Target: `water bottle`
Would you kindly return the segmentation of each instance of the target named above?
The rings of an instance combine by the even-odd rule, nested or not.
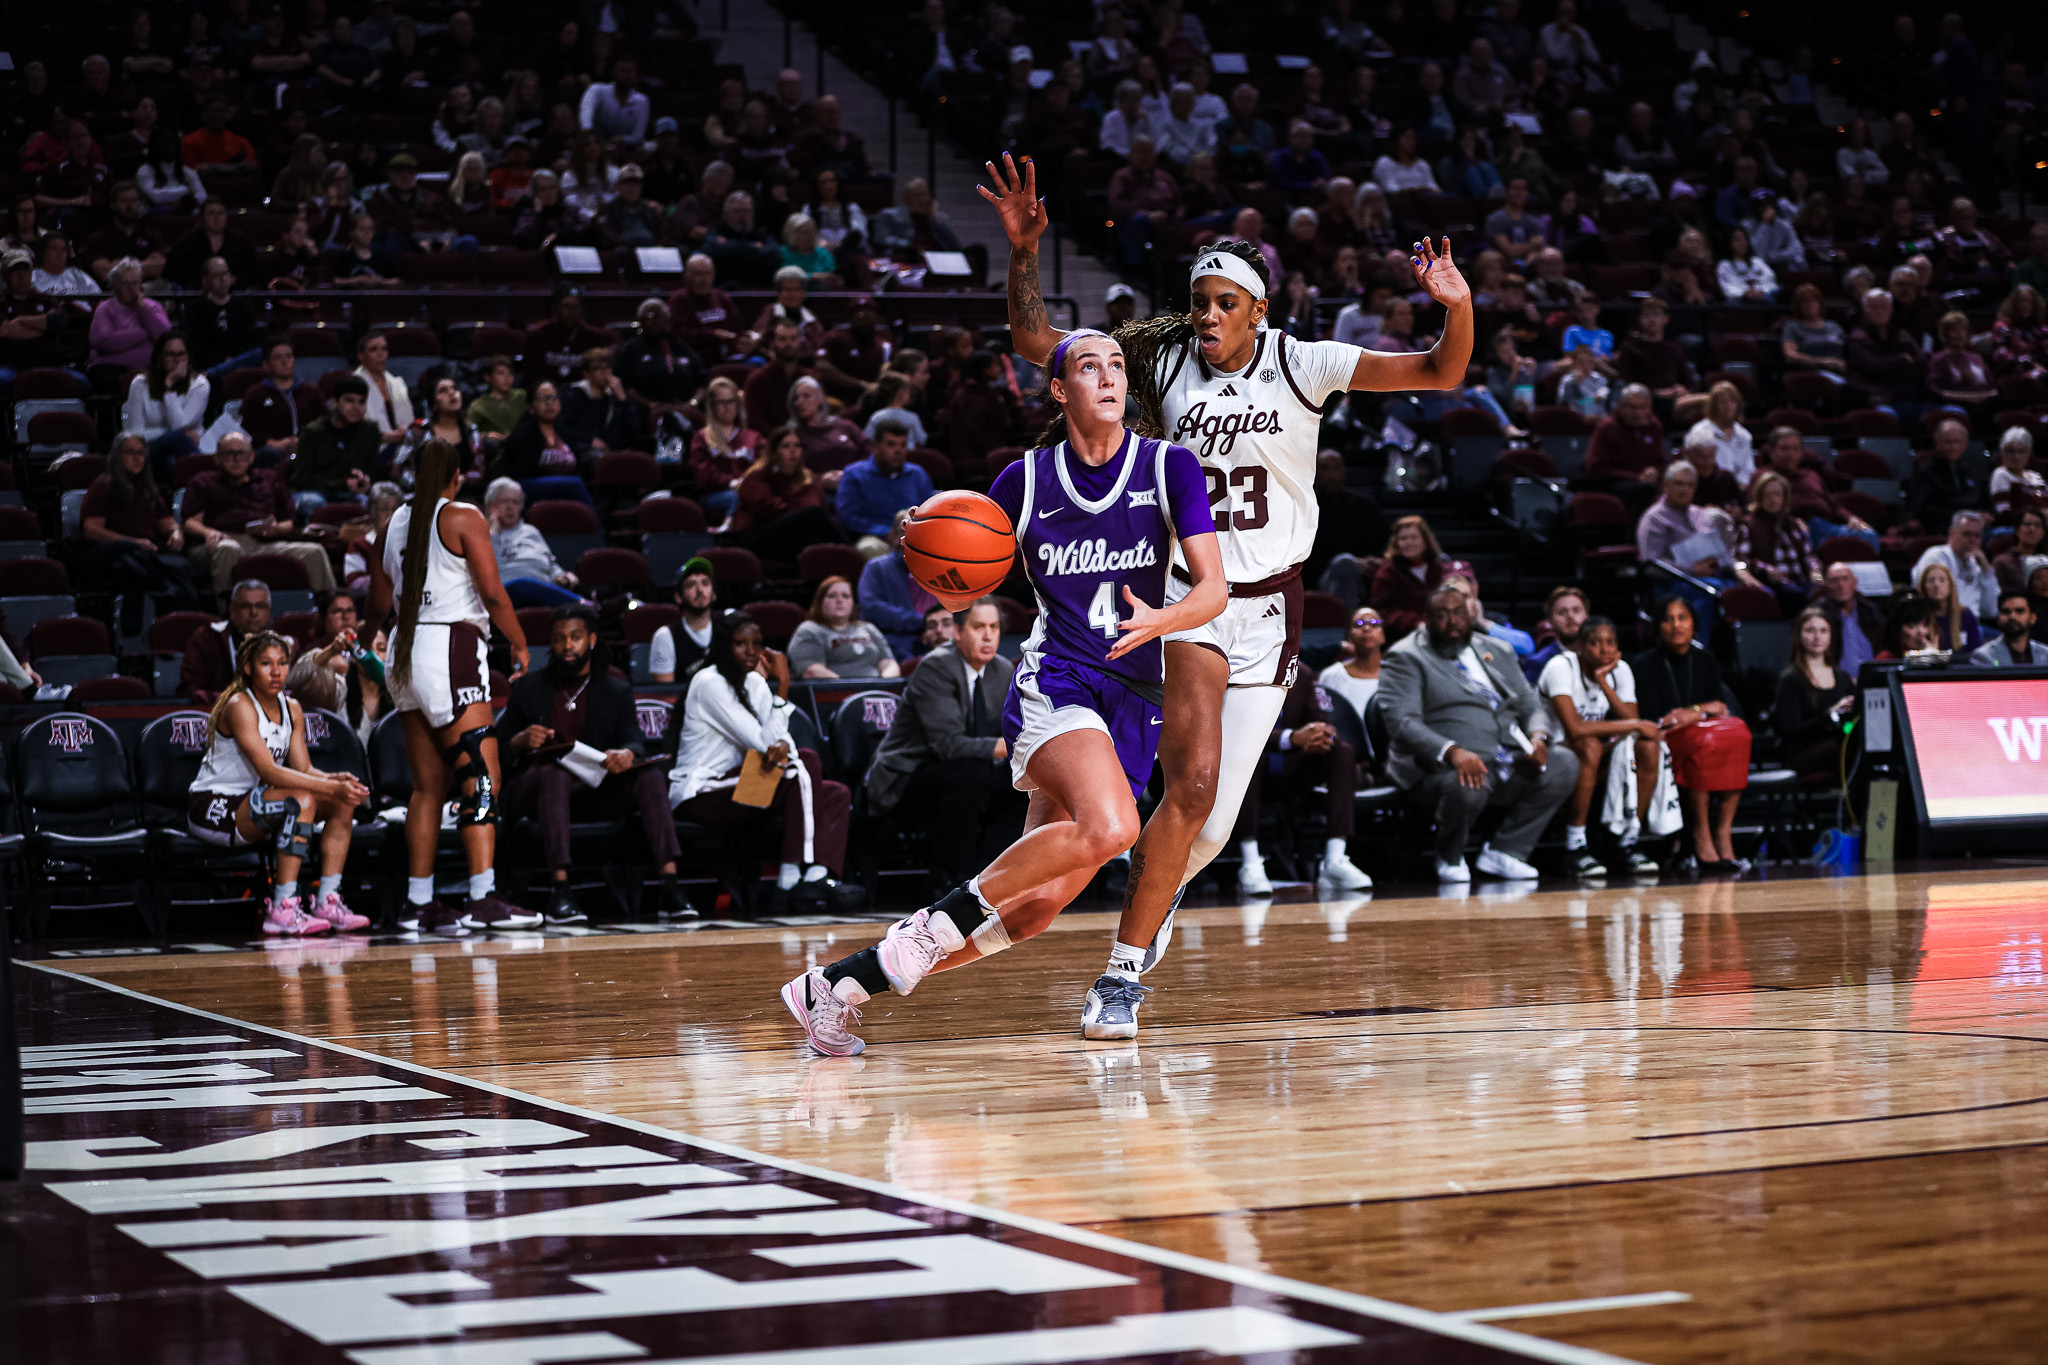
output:
[[[348,654],[369,681],[380,687],[384,686],[385,670],[382,660],[358,638],[352,641],[348,647]]]

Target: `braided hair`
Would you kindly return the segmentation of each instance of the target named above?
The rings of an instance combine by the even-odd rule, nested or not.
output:
[[[445,488],[462,472],[462,455],[453,445],[439,440],[428,440],[414,453],[414,489],[410,503],[410,516],[400,565],[401,589],[396,630],[392,638],[391,660],[387,671],[393,682],[403,687],[410,680],[412,645],[421,609],[431,537],[437,533],[436,508]]]
[[[1195,331],[1189,314],[1165,314],[1150,319],[1127,322],[1112,332],[1125,357],[1129,399],[1137,414],[1131,428],[1141,436],[1163,440],[1167,435],[1159,373],[1161,357],[1194,340]],[[1243,259],[1267,289],[1271,289],[1270,271],[1262,253],[1251,243],[1234,239],[1216,243],[1204,250],[1220,251]],[[1067,421],[1063,411],[1055,411],[1037,441],[1041,447],[1056,445],[1067,437]]]

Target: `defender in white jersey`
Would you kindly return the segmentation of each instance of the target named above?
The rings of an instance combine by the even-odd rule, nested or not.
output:
[[[486,653],[489,629],[494,623],[509,641],[516,677],[527,666],[527,649],[513,609],[500,583],[486,523],[476,507],[455,502],[463,477],[461,453],[446,442],[425,443],[414,457],[415,492],[381,532],[371,558],[370,620],[381,622],[397,611],[387,675],[404,732],[412,783],[406,826],[409,868],[407,902],[400,925],[410,931],[462,935],[473,929],[532,927],[542,916],[509,905],[495,896],[494,854],[501,772],[490,701]],[[435,899],[433,874],[442,806],[456,788],[457,822],[469,867],[468,904],[459,915]]]
[[[1111,958],[1112,966],[1154,966],[1170,934],[1169,915],[1181,887],[1214,857],[1227,839],[1297,665],[1301,564],[1313,542],[1318,515],[1311,486],[1322,412],[1332,397],[1348,390],[1403,392],[1461,385],[1474,343],[1471,296],[1443,243],[1416,242],[1411,260],[1417,284],[1447,311],[1441,338],[1428,354],[1382,354],[1328,341],[1298,345],[1263,327],[1271,284],[1261,253],[1244,243],[1224,242],[1198,253],[1190,280],[1190,314],[1125,325],[1117,334],[1131,365],[1139,431],[1189,446],[1204,466],[1233,600],[1209,625],[1167,639],[1165,729],[1160,752],[1167,790],[1133,853],[1130,887]],[[1041,362],[1065,334],[1049,325],[1038,278],[1036,243],[1049,221],[1028,159],[1021,175],[1008,155],[980,193],[998,210],[1012,245],[1009,294],[1013,347],[1027,359]],[[1324,869],[1337,885],[1370,885],[1347,861]]]
[[[291,651],[285,637],[267,630],[250,635],[237,653],[237,673],[221,694],[206,722],[206,750],[188,801],[188,832],[203,842],[226,849],[271,842],[277,850],[273,886],[262,924],[264,934],[296,936],[367,928],[371,920],[348,909],[339,893],[351,839],[354,809],[369,796],[366,787],[352,775],[320,773],[309,761],[302,710],[284,691]],[[322,821],[320,890],[310,913],[303,910],[297,884],[317,821]]]

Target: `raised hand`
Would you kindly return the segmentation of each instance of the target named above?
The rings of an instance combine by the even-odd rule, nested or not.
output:
[[[1049,218],[1044,201],[1036,194],[1035,165],[1028,156],[1020,176],[1011,153],[1004,152],[1000,169],[994,161],[985,163],[994,191],[987,186],[977,186],[978,191],[997,211],[1012,247],[1028,248],[1033,246],[1049,225]]]
[[[1469,286],[1452,261],[1448,236],[1441,239],[1441,252],[1426,237],[1415,243],[1411,255],[1411,265],[1419,286],[1435,301],[1448,308],[1470,303],[1471,295]]]

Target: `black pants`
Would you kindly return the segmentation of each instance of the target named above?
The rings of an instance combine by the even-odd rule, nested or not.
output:
[[[73,552],[73,564],[82,587],[129,595],[127,609],[131,616],[120,624],[131,634],[140,630],[140,598],[144,594],[158,598],[160,610],[197,610],[201,606],[193,583],[191,562],[184,554],[153,551],[127,542],[82,541]]]
[[[1010,763],[982,758],[962,758],[928,763],[912,772],[892,816],[902,825],[928,830],[938,871],[949,882],[958,882],[979,872],[1021,835],[1029,796],[1011,786]]]
[[[610,773],[597,788],[588,787],[556,763],[536,764],[512,776],[509,806],[516,816],[535,818],[539,826],[543,857],[552,870],[568,869],[571,864],[570,824],[576,819],[597,820],[625,817],[637,811],[641,817],[652,862],[657,866],[674,863],[680,855],[678,838],[667,803],[667,775],[657,768],[642,768],[630,775]]]

